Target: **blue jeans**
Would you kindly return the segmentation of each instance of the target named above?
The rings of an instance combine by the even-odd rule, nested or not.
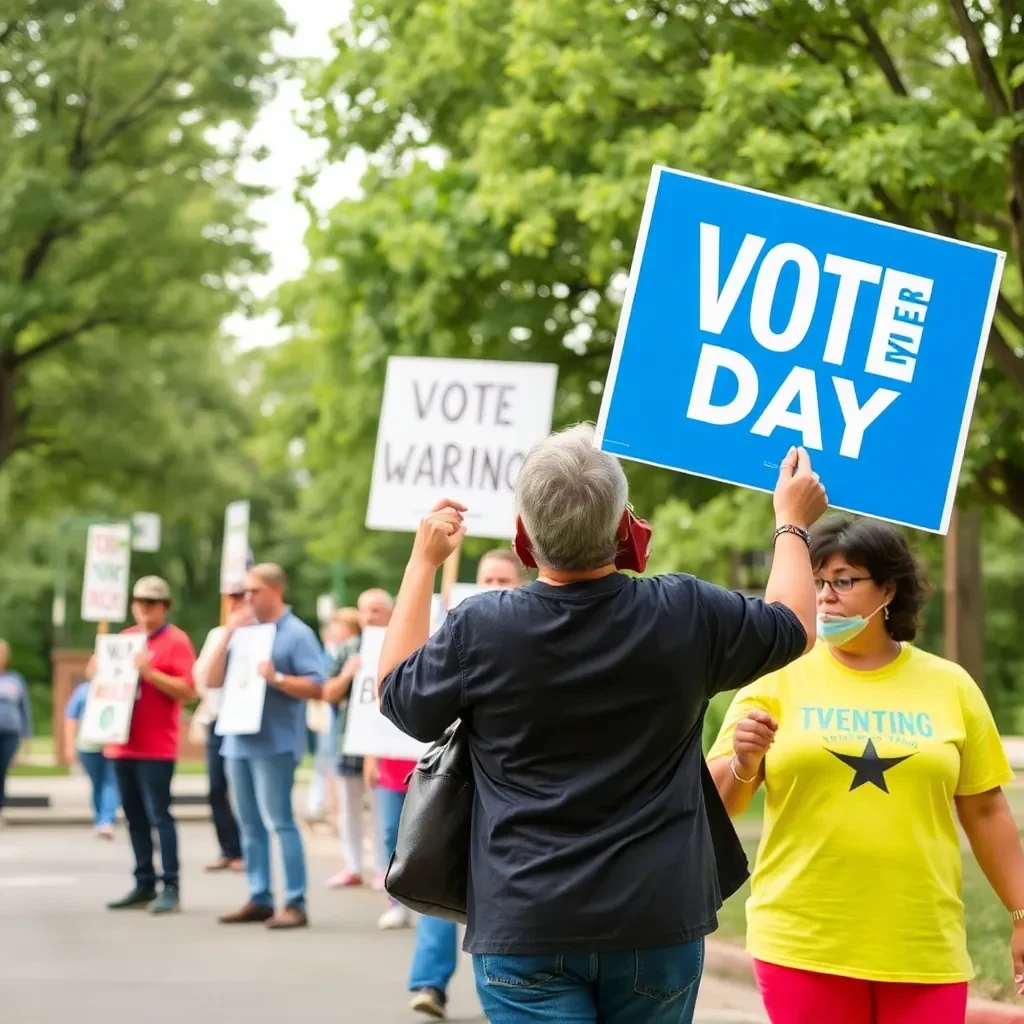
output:
[[[266,757],[230,759],[226,762],[230,788],[241,830],[242,847],[251,899],[256,903],[272,908],[271,871],[269,831],[274,831],[281,845],[285,884],[285,905],[304,910],[307,885],[306,869],[302,840],[294,819],[292,793],[297,762],[293,753],[284,753]]]
[[[703,938],[676,946],[595,954],[515,956],[505,955],[474,955],[473,960],[478,994],[490,1024],[541,1024],[548,1021],[569,1024],[691,1024],[703,967]]]
[[[107,826],[115,823],[119,797],[113,762],[107,759],[101,751],[79,751],[78,756],[83,768],[90,779],[92,790],[92,803],[95,827]]]
[[[456,969],[458,953],[458,931],[456,923],[423,915],[418,922],[415,946],[409,981],[409,990],[414,992],[424,988],[432,988],[442,992],[447,992],[448,985]]]
[[[239,860],[242,856],[238,826],[231,808],[229,800],[225,761],[221,753],[222,737],[216,734],[215,723],[210,723],[207,734],[206,759],[209,783],[208,800],[221,855],[226,860]]]
[[[401,813],[404,803],[405,793],[378,787],[377,791],[378,799],[379,820],[381,833],[381,843],[384,859],[383,863],[386,871],[396,850],[398,831]],[[394,900],[389,901],[394,904]]]
[[[135,859],[135,872],[136,884],[140,889],[153,890],[157,881],[153,860],[154,850],[152,832],[156,829],[159,840],[164,887],[177,889],[179,885],[179,868],[176,823],[171,812],[171,784],[176,762],[163,760],[125,758],[114,760],[116,782],[119,791]]]
[[[20,745],[21,738],[20,734],[12,732],[2,732],[0,736],[0,811],[3,811],[5,796],[5,786],[7,773]]]

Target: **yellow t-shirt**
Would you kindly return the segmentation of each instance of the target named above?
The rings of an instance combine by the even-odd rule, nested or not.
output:
[[[841,665],[822,642],[810,654],[738,691],[707,760],[731,755],[735,723],[755,707],[767,711],[780,723],[775,741],[765,759],[766,812],[747,908],[747,948],[755,958],[778,965],[869,980],[893,982],[948,983],[970,980],[974,973],[966,948],[960,848],[952,798],[982,793],[1010,781],[1013,777],[990,711],[977,685],[960,666],[906,645],[892,664],[873,672],[855,672]]]

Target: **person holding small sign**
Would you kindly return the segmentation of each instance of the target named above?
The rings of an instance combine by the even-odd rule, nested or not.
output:
[[[218,625],[210,630],[197,658],[194,668],[194,680],[202,701],[193,716],[192,723],[197,738],[202,740],[205,747],[209,788],[208,798],[220,855],[205,866],[208,872],[241,871],[244,867],[239,830],[230,802],[225,760],[222,753],[223,737],[217,734],[215,727],[222,699],[222,687],[209,688],[208,677],[211,661],[226,631],[226,626]],[[227,614],[247,622],[254,620],[247,605],[243,586],[240,580],[231,591],[225,595]]]
[[[811,531],[811,557],[818,594],[818,646],[800,660],[747,686],[736,695],[707,760],[729,814],[742,814],[757,789],[765,785],[765,822],[747,907],[747,944],[772,1024],[845,1024],[963,1024],[973,969],[966,941],[959,823],[979,864],[1012,920],[1010,957],[1017,992],[1024,995],[1024,857],[1016,823],[1002,788],[1014,777],[981,689],[960,666],[912,646],[927,591],[923,574],[901,532],[887,523],[836,517]]]
[[[420,525],[379,661],[381,711],[395,726],[418,741],[436,741],[457,718],[466,730],[475,786],[470,845],[466,948],[473,956],[478,995],[493,1024],[545,1019],[612,1024],[690,1024],[702,971],[704,936],[715,930],[717,908],[746,878],[746,862],[701,755],[702,722],[709,698],[791,663],[812,648],[815,638],[815,591],[806,532],[828,504],[805,451],[792,448],[781,464],[775,492],[775,556],[764,600],[746,597],[680,574],[635,578],[619,570],[646,568],[651,529],[628,508],[628,484],[618,459],[594,448],[594,429],[581,425],[551,436],[530,449],[516,481],[516,552],[524,563],[539,567],[538,580],[524,587],[480,594],[454,608],[429,640],[430,604],[437,570],[462,540],[466,508],[457,501],[442,500]]]
[[[339,750],[344,738],[351,687],[360,664],[359,653],[363,628],[387,626],[393,604],[392,595],[380,588],[370,588],[359,595],[354,619],[348,614],[351,610],[343,609],[334,617],[341,639],[324,690],[324,700],[336,707],[337,721],[336,733]],[[330,888],[348,888],[361,886],[363,882],[363,806],[366,793],[363,757],[338,753],[336,771],[339,783],[339,835],[344,863],[343,869],[329,878],[326,885]],[[373,886],[377,889],[383,889],[384,868],[380,862],[383,856],[378,839],[375,845],[378,850],[378,863],[374,865]],[[376,794],[371,792],[372,821],[376,832],[380,832]]]
[[[305,700],[320,698],[324,675],[324,656],[315,632],[292,612],[284,600],[287,578],[280,566],[268,562],[252,567],[246,581],[247,608],[234,612],[209,662],[207,685],[212,688],[222,687],[231,653],[231,636],[254,616],[260,624],[276,624],[271,658],[257,668],[266,684],[260,728],[255,734],[225,734],[222,747],[242,835],[242,845],[250,897],[241,908],[218,918],[224,924],[265,923],[272,931],[299,928],[308,925],[306,906],[307,875],[303,843],[295,821],[292,801],[295,773],[306,748]],[[281,847],[285,881],[285,906],[276,914],[271,886],[270,840],[268,828],[274,830]]]
[[[83,680],[77,684],[66,706],[64,718],[65,728],[65,749],[76,751],[80,764],[91,782],[94,830],[97,837],[109,840],[114,838],[119,798],[113,762],[104,756],[102,743],[92,743],[80,735],[80,726],[88,698],[90,683]]]
[[[162,914],[180,910],[180,893],[177,826],[171,811],[171,784],[178,754],[181,706],[196,697],[191,676],[196,654],[188,635],[168,621],[172,600],[169,584],[158,576],[141,577],[133,587],[131,611],[136,624],[121,632],[126,635],[144,633],[147,646],[135,657],[139,680],[128,740],[125,744],[108,744],[103,753],[114,762],[115,775],[135,860],[135,887],[123,897],[107,904],[108,909],[117,910],[148,906],[152,913]],[[162,867],[162,891],[157,892],[158,879],[154,867],[153,830],[158,834]],[[90,679],[95,669],[94,659],[87,670]]]

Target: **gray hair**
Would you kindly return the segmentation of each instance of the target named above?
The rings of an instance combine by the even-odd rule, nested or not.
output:
[[[519,472],[516,485],[516,508],[532,544],[534,556],[539,565],[562,571],[587,571],[613,563],[618,548],[618,530],[628,499],[628,483],[618,459],[594,447],[594,428],[587,424],[578,424],[538,442],[528,453]]]

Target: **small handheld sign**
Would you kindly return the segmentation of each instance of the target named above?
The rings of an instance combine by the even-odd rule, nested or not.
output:
[[[261,730],[266,692],[266,679],[257,671],[262,662],[270,661],[277,627],[273,622],[240,628],[234,633],[229,644],[227,665],[223,686],[223,695],[215,729],[216,735],[251,735]]]
[[[418,760],[429,746],[406,735],[381,713],[378,706],[377,672],[385,633],[385,627],[367,627],[362,633],[360,648],[360,666],[352,682],[342,747],[343,754]]]
[[[108,635],[103,631],[95,638],[95,673],[90,685],[80,729],[82,740],[90,744],[122,744],[128,742],[139,682],[139,675],[134,658],[146,647],[146,636],[141,633]]]
[[[941,533],[947,531],[1005,257],[1001,252],[656,166],[652,176],[600,414],[596,441],[603,450],[634,460],[765,491],[773,490],[781,459],[792,444],[806,447],[835,507]]]

